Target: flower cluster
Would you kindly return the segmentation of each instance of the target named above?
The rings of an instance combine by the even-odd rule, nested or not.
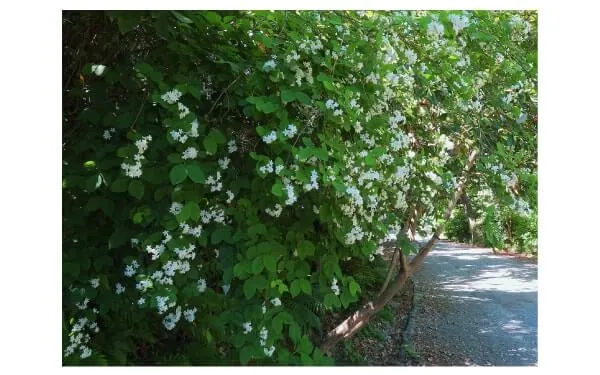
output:
[[[165,101],[169,104],[173,104],[177,102],[178,102],[182,95],[182,93],[178,90],[177,89],[173,89],[173,90],[167,92],[161,96],[161,99]]]
[[[124,171],[125,175],[132,178],[138,178],[142,176],[141,161],[144,157],[143,155],[148,147],[148,143],[153,139],[149,134],[148,136],[144,136],[136,141],[135,144],[138,149],[138,153],[134,157],[135,163],[133,164],[122,163],[121,167]]]
[[[340,293],[340,289],[337,283],[338,282],[336,278],[334,277],[332,281],[331,287],[330,288],[335,295],[339,295]]]
[[[316,170],[312,170],[311,173],[310,179],[310,183],[308,183],[304,185],[304,189],[307,191],[315,190],[319,188],[319,185],[317,181],[318,177],[318,172],[317,174]]]
[[[265,208],[265,212],[269,215],[275,217],[279,217],[282,212],[283,208],[280,204],[275,204],[275,206],[273,209],[269,208]]]
[[[271,131],[270,133],[266,135],[262,138],[265,143],[269,144],[273,142],[277,139],[277,135],[275,131]]]
[[[289,124],[286,129],[283,130],[283,135],[289,138],[293,138],[296,133],[297,133],[297,129],[295,125],[293,124]]]
[[[194,147],[188,147],[182,154],[182,159],[187,160],[191,159],[195,159],[198,155],[198,152],[196,148]]]

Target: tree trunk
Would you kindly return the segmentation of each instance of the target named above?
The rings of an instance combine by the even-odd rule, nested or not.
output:
[[[350,338],[360,330],[363,326],[367,324],[371,317],[381,310],[402,288],[411,275],[418,271],[422,266],[426,257],[438,239],[443,229],[443,225],[439,225],[430,239],[419,251],[409,264],[403,253],[399,252],[401,268],[393,283],[388,286],[376,299],[365,304],[332,330],[328,334],[321,346],[321,350],[325,353],[330,354],[338,342]],[[443,217],[443,222],[447,221],[451,214],[457,202],[462,195],[467,181],[467,176],[475,161],[478,153],[477,151],[472,151],[469,157],[468,162],[463,171],[458,185],[452,199],[450,200]]]

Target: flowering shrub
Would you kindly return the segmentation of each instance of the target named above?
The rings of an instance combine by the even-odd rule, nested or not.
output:
[[[317,347],[321,336],[294,305],[306,294],[333,310],[359,303],[362,288],[351,275],[343,273],[340,264],[353,258],[366,266],[381,253],[383,243],[398,235],[411,207],[422,206],[426,225],[434,225],[457,186],[457,179],[471,149],[480,151],[474,187],[488,185],[493,195],[525,208],[530,197],[519,192],[521,170],[536,171],[536,26],[534,13],[476,11],[346,12],[189,11],[185,12],[119,12],[68,14],[72,35],[81,35],[84,53],[76,54],[73,42],[65,42],[63,183],[64,363],[112,363],[175,362],[192,363],[329,364],[332,360]],[[97,32],[92,41],[76,27]]]

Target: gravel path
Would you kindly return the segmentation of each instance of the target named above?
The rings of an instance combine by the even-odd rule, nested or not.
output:
[[[531,260],[495,255],[488,249],[470,247],[466,245],[441,241],[434,248],[427,258],[423,268],[414,275],[416,310],[414,316],[414,329],[410,333],[411,341],[423,365],[505,365],[537,365],[537,263]]]

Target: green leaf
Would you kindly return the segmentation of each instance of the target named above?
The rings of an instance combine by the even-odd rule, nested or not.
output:
[[[186,166],[187,174],[193,182],[201,184],[202,183],[204,183],[205,179],[205,175],[202,169],[199,164],[195,163]]]
[[[300,285],[301,289],[305,294],[310,295],[312,294],[312,287],[311,283],[307,280],[305,279],[301,279],[301,281]]]
[[[295,323],[294,323],[290,325],[289,330],[289,335],[292,340],[295,343],[293,344],[298,344],[299,341],[301,337],[301,330],[299,325]]]
[[[308,256],[313,256],[315,252],[315,247],[312,242],[305,240],[303,240],[298,243],[298,255],[300,259],[303,259]]]
[[[138,199],[142,198],[144,194],[144,185],[140,180],[134,179],[129,183],[128,190],[129,194],[134,197]]]
[[[220,227],[213,231],[211,235],[211,243],[214,245],[224,242],[231,243],[231,234],[230,230],[224,227]]]
[[[302,92],[296,92],[295,95],[297,100],[303,104],[309,104],[311,99],[310,98],[308,95]]]
[[[129,183],[129,179],[124,177],[120,177],[115,180],[111,183],[110,190],[113,192],[124,192],[128,190]]]
[[[256,291],[256,286],[252,278],[245,281],[243,287],[243,291],[246,298],[246,299],[250,299],[255,295]]]
[[[240,363],[244,365],[246,365],[249,361],[254,355],[254,351],[253,347],[249,346],[244,346],[240,351]]]
[[[178,184],[182,182],[186,179],[187,175],[187,170],[184,164],[178,164],[172,168],[169,174],[170,182],[174,185]]]
[[[199,206],[197,202],[189,201],[191,202],[187,202],[183,209],[183,210],[187,210],[188,214],[188,217],[197,222],[200,218],[200,213],[201,211]]]
[[[263,258],[262,256],[258,256],[260,257],[255,258],[252,263],[252,272],[255,274],[261,273],[264,267]]]
[[[313,362],[311,358],[308,354],[304,353],[301,353],[300,358],[301,364],[306,366],[310,366],[313,365]]]
[[[281,96],[282,100],[284,103],[291,102],[294,100],[295,100],[296,96],[294,92],[290,90],[284,89],[282,89],[281,92]]]
[[[77,278],[77,275],[78,277],[80,271],[80,267],[78,263],[64,262],[63,262],[62,266],[64,274],[65,273],[70,274],[73,278]]]
[[[307,335],[303,335],[298,345],[298,350],[302,353],[309,355],[311,354],[314,347]]]
[[[352,280],[351,280],[349,284],[350,295],[354,296],[358,293],[356,292],[361,292],[361,290],[360,286],[356,281]]]
[[[277,268],[276,262],[276,258],[272,255],[271,255],[268,254],[263,256],[263,261],[265,268],[271,272],[276,272]]]
[[[209,137],[213,138],[216,143],[219,144],[223,144],[226,142],[226,138],[225,137],[221,131],[217,129],[211,129],[208,135]]]
[[[217,152],[217,148],[218,146],[215,139],[209,136],[208,136],[204,138],[203,143],[205,149],[208,154],[212,155],[216,153]]]
[[[209,23],[216,25],[220,25],[221,23],[221,18],[219,14],[213,11],[208,11],[204,12],[203,10],[202,15]]]
[[[193,21],[187,17],[180,13],[176,11],[171,11],[172,14],[181,22],[187,24],[193,23]]]
[[[278,197],[282,197],[283,195],[283,186],[280,182],[276,182],[272,187],[271,191],[274,195]]]
[[[301,279],[296,279],[292,281],[290,288],[290,292],[292,296],[292,297],[296,297],[301,291]]]

